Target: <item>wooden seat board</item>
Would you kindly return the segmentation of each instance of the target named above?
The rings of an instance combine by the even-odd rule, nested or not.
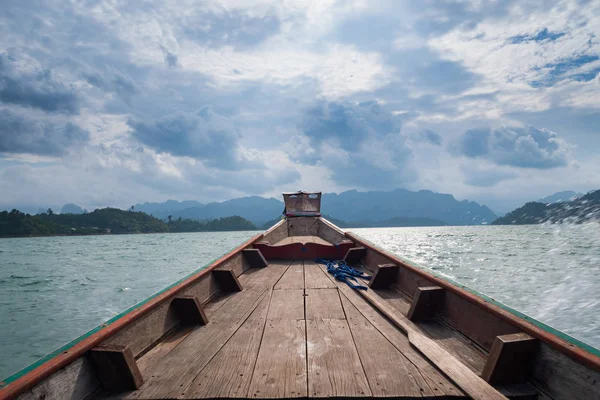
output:
[[[185,392],[179,397],[188,398],[243,398],[247,396],[263,333],[269,308],[270,296],[265,296],[259,305],[250,316],[199,374]]]
[[[427,321],[414,323],[424,334],[433,339],[445,349],[458,358],[474,372],[481,375],[487,357],[483,350],[453,328],[436,319]],[[404,293],[394,289],[395,290],[375,290],[376,293],[403,315],[406,316],[410,307],[410,301]]]
[[[371,392],[361,362],[346,320],[340,319],[318,319],[306,321],[308,365],[308,396],[312,398],[329,397],[371,397]]]
[[[196,376],[220,349],[233,335],[259,304],[262,299],[284,272],[286,268],[265,268],[253,271],[251,284],[247,286],[245,290],[229,298],[220,308],[207,325],[197,328],[182,342],[160,360],[149,372],[150,376],[145,384],[138,390],[129,394],[128,398],[169,398],[186,390]],[[187,367],[182,369],[182,364]]]
[[[304,289],[304,282],[303,261],[294,261],[288,268],[279,281],[275,285],[274,289]]]
[[[306,320],[325,319],[345,319],[344,313],[337,288],[333,289],[306,289]]]
[[[336,288],[335,284],[330,280],[328,276],[324,273],[314,261],[310,261],[306,260],[308,261],[304,261],[304,266],[305,288],[309,289],[323,289],[330,288],[328,289]]]

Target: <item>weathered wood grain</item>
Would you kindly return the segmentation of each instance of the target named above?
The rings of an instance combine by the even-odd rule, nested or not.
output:
[[[117,392],[132,390],[139,388],[143,384],[143,379],[132,352],[127,346],[114,346],[106,345],[104,346],[98,346],[90,350],[90,356],[94,364],[99,379],[104,389]]]
[[[307,396],[307,389],[305,321],[301,320],[269,320],[266,324],[257,361],[248,393],[248,398],[290,398]]]
[[[283,289],[281,290],[274,290],[272,295],[269,313],[269,320],[304,320],[304,290],[300,289]]]
[[[251,268],[262,268],[268,266],[268,262],[267,261],[262,254],[259,249],[244,249],[242,252],[244,257],[248,263]]]
[[[369,287],[373,289],[379,289],[388,288],[396,282],[397,277],[399,273],[399,269],[398,265],[392,264],[378,264],[375,268],[371,279],[369,282]]]
[[[409,310],[407,314],[407,318],[412,321],[422,321],[427,319],[433,317],[436,312],[440,308],[443,301],[444,289],[438,286],[429,286],[427,287],[419,287],[416,291]]]
[[[229,292],[238,292],[244,290],[233,270],[227,270],[215,269],[212,273],[217,280],[222,291]]]
[[[256,361],[269,307],[270,296],[265,296],[259,305],[231,338],[219,351],[193,381],[186,392],[180,397],[187,398],[233,398],[246,397],[248,391]]]
[[[350,288],[344,283],[332,281],[337,285],[338,289],[375,328],[397,349],[409,360],[414,367],[413,371],[413,375],[419,383],[420,387],[424,389],[424,396],[444,395],[453,396],[462,396],[462,391],[453,384],[416,350],[411,346],[406,335],[401,332],[386,319],[369,304],[354,290]],[[321,265],[318,266],[325,271],[325,267]],[[409,364],[408,368],[413,368]]]
[[[348,265],[352,265],[360,263],[360,262],[366,253],[366,248],[362,247],[356,247],[349,249],[343,259]]]
[[[487,354],[483,349],[459,332],[453,327],[440,318],[436,318],[429,320],[415,323],[418,329],[434,340],[448,351],[454,356],[458,358],[474,372],[480,376],[486,361]],[[411,300],[406,294],[396,289],[388,290],[376,290],[375,292],[403,315],[407,315],[411,305]]]
[[[306,289],[306,320],[325,319],[345,319],[345,317],[340,300],[339,294],[337,289]]]
[[[100,387],[100,383],[97,377],[91,360],[87,357],[81,357],[64,368],[60,369],[48,378],[37,384],[29,390],[17,397],[18,400],[36,400],[45,399],[49,400],[70,399],[81,399],[85,398]]]
[[[136,357],[152,348],[155,344],[179,324],[179,319],[174,308],[173,309],[168,301],[160,304],[150,312],[121,330],[101,344],[106,345],[121,345],[129,347]],[[212,274],[208,274],[184,290],[180,295],[192,295],[197,297],[201,304],[213,297],[220,289],[215,279]]]
[[[338,244],[347,239],[342,231],[328,221],[321,217],[318,224],[317,231],[316,235],[328,242],[334,244]]]
[[[373,396],[390,397],[421,397],[426,390],[430,392],[429,388],[419,384],[413,375],[413,369],[408,367],[411,363],[358,311],[346,297],[342,295],[342,302],[351,332]],[[425,395],[433,395],[432,392]]]
[[[288,218],[286,219],[288,227],[288,236],[318,236],[318,217],[300,217],[298,218]]]
[[[308,355],[308,395],[313,398],[324,397],[368,397],[372,395],[346,320],[341,319],[318,319],[316,320],[307,320],[306,324]]]
[[[204,310],[197,297],[195,296],[183,295],[175,297],[172,301],[172,305],[175,309],[180,321],[180,324],[185,326],[190,325],[204,325],[209,322]]]
[[[600,398],[600,372],[588,368],[576,362],[568,356],[557,351],[545,343],[541,343],[533,370],[533,383],[548,395],[557,400],[564,400],[577,398],[599,400]]]
[[[276,243],[288,236],[288,231],[287,222],[283,219],[278,221],[275,225],[265,232],[263,236],[262,241],[272,244]]]
[[[336,288],[336,286],[314,261],[304,261],[304,266],[305,288],[310,289],[317,289]]]
[[[151,367],[180,343],[193,331],[194,327],[192,326],[188,326],[177,330],[164,338],[162,341],[153,348],[138,359],[137,360],[138,367],[144,379],[146,380],[148,371]]]
[[[284,268],[265,268],[253,270],[252,279],[246,282],[248,286],[245,290],[231,297],[220,307],[219,312],[213,316],[207,325],[198,328],[193,332],[181,343],[159,361],[150,371],[150,376],[141,389],[130,394],[128,398],[171,398],[184,392],[198,374],[220,349],[232,336],[259,304],[265,294],[281,276],[285,270]],[[187,367],[182,369],[182,364]]]
[[[289,267],[285,273],[281,278],[276,284],[274,288],[275,290],[280,289],[304,289],[304,282],[303,261],[294,261]]]
[[[499,336],[495,340],[481,376],[484,380],[493,384],[500,384],[504,385],[525,383],[529,377],[534,363],[539,342],[531,336],[524,333]]]
[[[358,293],[387,318],[408,335],[410,343],[414,346],[451,379],[463,390],[474,399],[507,399],[503,395],[482,379],[433,340],[427,337],[417,330],[412,322],[402,315],[394,311],[385,301],[372,291],[361,291]]]

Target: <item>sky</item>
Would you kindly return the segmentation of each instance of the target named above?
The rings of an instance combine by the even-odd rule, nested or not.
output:
[[[59,207],[70,201],[88,208],[129,205],[147,201],[183,200],[218,201],[249,195],[280,196],[281,192],[301,189],[340,192],[346,190],[429,189],[486,204],[497,212],[504,212],[559,190],[585,191],[600,188],[600,28],[600,1],[339,1],[233,0],[25,1],[3,0],[0,10],[0,207]]]

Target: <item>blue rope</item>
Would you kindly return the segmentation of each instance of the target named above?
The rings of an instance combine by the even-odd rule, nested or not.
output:
[[[372,276],[366,275],[362,272],[347,265],[345,261],[332,261],[323,259],[319,259],[315,262],[326,265],[328,273],[334,276],[337,281],[345,282],[349,286],[354,289],[359,290],[365,290],[369,289],[366,286],[359,284],[356,278],[360,278],[370,280]]]

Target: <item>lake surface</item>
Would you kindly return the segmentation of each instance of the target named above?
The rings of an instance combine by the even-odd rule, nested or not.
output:
[[[0,377],[7,376],[204,265],[252,236],[257,232],[228,232],[105,236],[0,239]],[[504,226],[395,228],[350,229],[363,237],[388,250],[468,286],[592,345],[600,348],[600,224],[593,223],[581,225]]]

